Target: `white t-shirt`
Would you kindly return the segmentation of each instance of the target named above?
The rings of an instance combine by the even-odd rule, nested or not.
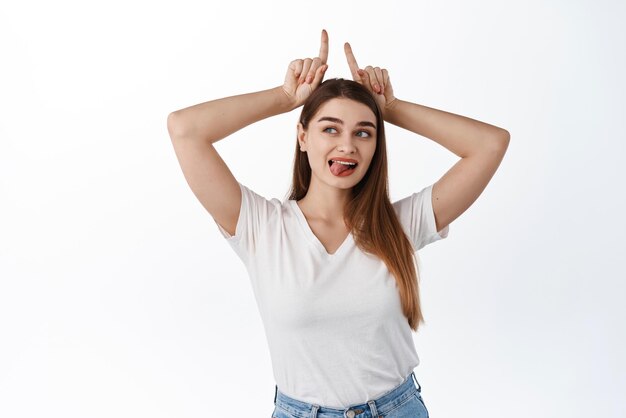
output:
[[[242,195],[241,207],[234,237],[217,224],[219,230],[246,266],[264,327],[272,363],[274,378],[279,390],[288,396],[311,404],[340,409],[375,399],[399,385],[419,363],[410,327],[403,313],[395,279],[380,259],[359,249],[351,233],[333,255],[328,253],[312,231],[295,200],[266,199],[240,183]],[[448,235],[449,226],[437,233],[431,199],[432,185],[393,204],[401,224],[417,250]]]

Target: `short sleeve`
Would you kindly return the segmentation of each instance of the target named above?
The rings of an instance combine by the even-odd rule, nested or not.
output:
[[[246,265],[250,255],[255,252],[261,236],[266,230],[269,219],[277,210],[276,206],[272,200],[269,200],[253,191],[238,181],[241,191],[241,203],[239,215],[236,226],[235,235],[231,235],[213,218],[220,232]]]
[[[447,237],[449,232],[449,224],[439,232],[436,229],[435,217],[432,205],[432,191],[433,183],[420,191],[397,201],[393,203],[393,205],[400,222],[404,228],[416,251],[431,243]]]

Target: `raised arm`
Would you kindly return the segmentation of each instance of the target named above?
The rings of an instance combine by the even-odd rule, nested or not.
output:
[[[441,231],[470,207],[484,190],[502,161],[510,140],[510,135],[506,130],[477,120],[398,99],[394,95],[387,70],[369,66],[364,69],[359,68],[350,46],[347,42],[344,49],[354,80],[366,86],[374,95],[382,110],[386,121],[433,140],[462,158],[454,165],[433,185],[432,196],[432,205],[436,221],[437,231]]]
[[[298,108],[316,87],[320,84],[327,67],[326,62],[328,54],[328,34],[323,30],[319,57],[294,60],[289,64],[283,85],[267,90],[218,99],[199,104],[170,113],[167,119],[167,127],[178,160],[186,180],[195,195],[216,222],[234,236],[241,203],[241,191],[237,181],[212,144],[254,122]]]

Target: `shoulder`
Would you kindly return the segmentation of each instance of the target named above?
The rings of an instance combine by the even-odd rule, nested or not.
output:
[[[426,201],[426,199],[431,198],[433,184],[423,187],[419,192],[414,192],[392,202],[392,205],[397,215],[402,215],[408,213],[412,211],[414,207],[418,207],[423,205]]]
[[[288,204],[288,201],[280,202],[282,201],[275,197],[267,197],[263,194],[256,191],[242,183],[239,183],[241,189],[242,195],[242,199],[245,194],[246,202],[249,205],[261,205],[275,208],[279,208]]]
[[[447,237],[449,228],[448,226],[437,232],[436,222],[432,202],[432,197],[433,183],[423,188],[419,191],[411,194],[392,203],[399,221],[410,239],[413,243],[416,251],[433,242]]]

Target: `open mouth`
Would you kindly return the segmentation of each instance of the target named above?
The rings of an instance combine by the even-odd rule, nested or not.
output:
[[[348,162],[333,160],[329,160],[328,162],[330,170],[333,174],[337,176],[341,175],[345,175],[354,171],[358,164],[359,163]]]

